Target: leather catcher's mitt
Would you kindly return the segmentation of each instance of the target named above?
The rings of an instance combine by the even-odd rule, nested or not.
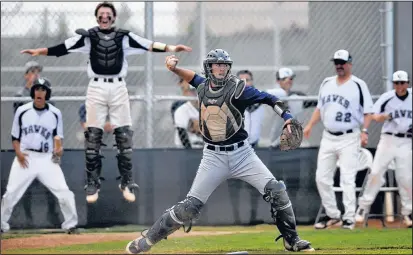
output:
[[[303,129],[301,123],[297,120],[293,118],[290,123],[284,124],[281,136],[280,137],[280,149],[285,151],[297,149],[300,146],[303,139]],[[289,132],[287,126],[290,125],[291,133]]]

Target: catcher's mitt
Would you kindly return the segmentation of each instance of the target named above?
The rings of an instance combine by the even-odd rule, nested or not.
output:
[[[298,120],[294,119],[290,119],[292,120],[288,123],[284,124],[281,136],[280,137],[280,149],[285,151],[289,150],[293,150],[299,147],[300,146],[303,139],[303,129],[301,124]],[[288,130],[288,125],[290,125],[291,133]]]

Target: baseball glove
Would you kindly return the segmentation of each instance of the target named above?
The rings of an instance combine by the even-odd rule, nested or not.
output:
[[[300,146],[303,139],[303,129],[301,123],[297,120],[293,118],[289,123],[284,124],[281,136],[280,137],[280,149],[285,151],[297,149]],[[290,126],[291,132],[291,134],[288,129],[288,125]]]

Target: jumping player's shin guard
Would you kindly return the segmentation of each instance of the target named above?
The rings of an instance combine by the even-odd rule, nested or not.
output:
[[[100,153],[100,148],[102,144],[103,130],[98,128],[90,127],[84,132],[85,138],[85,153],[86,167],[87,183],[85,187],[88,202],[92,203],[96,201],[98,197],[98,192],[100,188],[101,172],[102,166],[102,162],[101,158],[103,157]]]
[[[132,162],[132,141],[133,131],[127,126],[122,126],[124,127],[119,127],[114,130],[115,138],[118,150],[117,158],[118,162],[118,168],[120,176],[121,181],[120,188],[123,192],[124,198],[131,202],[135,201],[134,190],[140,187],[133,181]]]
[[[126,251],[131,254],[134,254],[142,252],[149,251],[151,247],[177,230],[185,224],[189,224],[189,228],[184,232],[189,232],[193,220],[197,218],[200,214],[200,212],[204,204],[196,198],[192,197],[187,197],[186,199],[180,202],[171,208],[165,211],[161,217],[154,223],[150,229],[142,233],[142,237],[130,242],[126,247]]]
[[[287,250],[292,251],[313,251],[314,249],[310,247],[310,242],[300,239],[296,230],[296,223],[295,216],[290,199],[286,191],[286,187],[283,181],[270,180],[267,184],[264,189],[265,194],[263,197],[265,201],[270,203],[271,207],[271,215],[274,220],[277,227],[281,234],[275,241],[277,241],[280,237],[284,238],[284,245]]]

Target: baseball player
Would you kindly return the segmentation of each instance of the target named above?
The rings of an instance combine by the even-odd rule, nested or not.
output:
[[[381,186],[380,180],[389,168],[389,165],[394,159],[395,163],[395,175],[398,185],[402,208],[403,222],[408,227],[412,228],[412,220],[411,216],[412,212],[412,146],[412,89],[408,88],[410,80],[406,71],[396,71],[392,78],[394,89],[385,93],[378,99],[374,105],[374,111],[373,120],[380,122],[384,122],[379,143],[376,151],[372,170],[368,177],[368,179],[363,196],[359,198],[358,204],[359,206],[356,213],[356,222],[363,222],[371,207]]]
[[[365,82],[352,74],[352,58],[347,50],[339,50],[334,53],[333,59],[337,75],[324,79],[320,87],[317,107],[313,113],[311,118],[304,130],[304,136],[308,138],[314,125],[321,119],[325,129],[323,133],[318,155],[316,175],[316,182],[323,206],[326,210],[326,216],[320,219],[320,221],[313,226],[317,229],[323,229],[333,225],[337,225],[342,224],[342,228],[349,229],[354,229],[354,223],[356,200],[355,181],[358,165],[355,159],[359,157],[360,145],[366,146],[368,137],[367,129],[371,123],[370,115],[372,111],[373,102],[368,88]],[[339,158],[341,163],[340,174],[340,185],[343,190],[343,203],[345,208],[345,212],[341,220],[341,213],[337,206],[335,194],[333,190],[333,180],[336,168],[336,163]],[[360,133],[360,125],[364,126]]]
[[[10,228],[8,222],[12,214],[13,208],[21,198],[34,179],[36,178],[56,196],[59,202],[64,219],[61,227],[69,233],[77,233],[77,228],[78,218],[75,203],[74,194],[69,189],[66,183],[65,178],[59,164],[63,151],[61,144],[61,139],[63,139],[63,121],[60,110],[52,105],[45,102],[51,97],[51,84],[46,78],[39,78],[34,81],[30,94],[34,101],[27,103],[18,108],[15,114],[11,133],[13,146],[16,153],[11,169],[7,186],[7,190],[2,199],[1,210],[1,228],[2,232],[7,232]]]
[[[293,85],[296,75],[291,68],[281,67],[276,73],[276,81],[277,87],[267,90],[267,93],[269,93],[280,98],[285,97],[293,98],[299,96],[305,96],[305,92],[297,91],[292,90]],[[308,108],[316,105],[316,101],[314,102],[310,100],[303,101],[288,101],[286,104],[290,112],[295,116],[302,112],[306,108]],[[282,128],[282,124],[277,121],[271,129],[271,133],[274,137],[272,138],[271,147],[278,147],[280,142],[278,134]]]
[[[284,149],[294,149],[298,147],[301,141],[302,130],[299,124],[284,107],[281,101],[276,97],[251,87],[246,87],[245,82],[230,73],[232,62],[227,52],[221,49],[217,49],[209,52],[203,64],[206,79],[197,75],[193,71],[175,67],[178,60],[174,55],[167,59],[167,67],[192,85],[197,88],[200,109],[199,118],[201,132],[204,138],[205,144],[203,151],[203,157],[189,193],[185,199],[164,212],[162,216],[140,237],[127,244],[126,251],[131,254],[149,251],[151,247],[181,227],[189,223],[188,233],[192,224],[192,220],[196,219],[212,192],[224,181],[230,178],[237,178],[251,184],[263,195],[265,200],[271,204],[271,211],[281,235],[278,239],[283,237],[285,249],[293,251],[314,250],[308,241],[301,240],[297,234],[294,214],[291,203],[286,191],[286,187],[283,181],[277,181],[268,169],[257,156],[248,142],[248,135],[243,126],[243,114],[247,106],[257,103],[269,104],[286,122]]]
[[[114,127],[115,138],[118,150],[117,159],[121,182],[119,186],[125,199],[131,202],[135,201],[134,190],[139,188],[132,178],[132,140],[133,132],[131,128],[132,124],[128,92],[125,81],[128,65],[125,57],[131,55],[142,54],[147,51],[156,52],[172,52],[191,51],[191,48],[184,45],[168,45],[143,38],[127,30],[111,27],[115,22],[117,13],[114,5],[108,2],[104,2],[97,5],[94,13],[98,26],[87,30],[81,29],[76,30],[77,35],[66,40],[61,44],[48,48],[28,49],[20,52],[27,53],[33,56],[43,55],[60,57],[75,52],[89,55],[88,69],[89,83],[86,97],[87,121],[88,128],[85,132],[85,148],[87,183],[85,190],[87,195],[86,200],[90,203],[96,202],[101,185],[101,170],[102,166],[101,157],[99,153],[102,142],[103,130],[107,114],[110,118],[110,121]]]
[[[201,135],[200,130],[198,119],[199,113],[197,101],[190,100],[185,103],[177,108],[174,113],[174,121],[176,130],[175,133],[175,145],[179,148],[184,148],[189,149],[194,148],[203,148],[204,143]],[[187,96],[196,96],[196,90],[193,88],[189,88],[190,92]]]
[[[178,83],[178,86],[179,84],[183,96],[190,96],[194,94],[191,92],[189,83],[186,82],[182,79],[180,79]],[[186,103],[188,101],[186,100],[177,100],[172,103],[171,108],[170,107],[173,122],[175,125],[174,120],[174,114],[176,110],[180,106]]]
[[[34,80],[39,77],[39,76],[42,71],[43,67],[38,62],[34,61],[30,61],[25,64],[24,83],[24,85],[22,89],[18,92],[17,92],[15,96],[18,97],[26,97],[30,96],[30,91]],[[19,106],[23,105],[28,102],[14,102],[13,106],[14,108],[14,112],[16,111]]]

